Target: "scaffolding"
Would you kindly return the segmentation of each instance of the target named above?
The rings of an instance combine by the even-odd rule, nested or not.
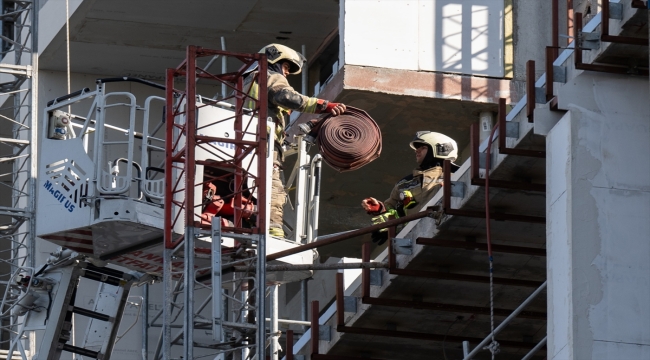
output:
[[[4,295],[0,331],[1,348],[5,349],[12,343],[16,343],[23,359],[29,354],[31,336],[27,335],[22,339],[17,339],[17,329],[21,326],[22,317],[12,316],[11,307],[19,299],[20,291],[15,291],[11,284],[14,276],[19,273],[33,273],[35,248],[35,176],[36,172],[37,98],[38,40],[37,31],[39,0],[30,1],[3,1],[0,17],[2,24],[1,44],[2,58],[0,65],[0,98],[4,104],[0,107],[0,119],[3,123],[0,139],[0,178],[2,185],[3,202],[0,206],[0,237],[2,244],[0,259],[1,264],[0,279]]]
[[[266,103],[266,62],[263,54],[241,54],[189,46],[186,59],[178,68],[167,70],[166,117],[165,206],[163,292],[167,301],[162,310],[162,330],[155,358],[171,359],[174,346],[182,346],[183,359],[194,359],[194,348],[214,349],[214,355],[224,359],[226,353],[233,353],[236,359],[256,358],[265,359],[265,347],[267,336],[265,328],[266,252],[270,183],[266,174],[271,164],[268,147],[274,140],[267,138]],[[223,222],[218,216],[210,222],[201,217],[202,203],[196,195],[207,184],[227,178],[232,179],[233,212],[232,223]],[[218,102],[201,97],[197,89],[198,79],[226,86],[230,94]],[[216,57],[223,57],[242,64],[237,72],[211,74],[201,61]],[[215,118],[206,123],[199,120],[198,113],[203,107],[224,105],[233,111],[230,118]],[[259,100],[249,96],[244,84],[244,75],[255,76],[259,86]],[[234,135],[211,130],[228,121],[234,122]],[[246,272],[225,274],[223,270],[236,265],[246,267]],[[177,79],[182,77],[185,81],[184,91],[173,90]],[[197,339],[196,330],[211,332],[211,339]],[[173,335],[174,321],[182,318],[182,328]],[[195,292],[207,292],[206,299],[195,298]],[[233,247],[222,247],[222,242],[233,241]],[[194,262],[199,258],[208,265],[200,266]],[[208,174],[207,168],[216,169],[222,172]],[[255,74],[246,71],[256,66],[258,70]],[[212,243],[208,249],[199,244]],[[255,203],[255,209],[246,206]],[[208,238],[204,243],[196,241]],[[184,259],[180,265],[177,259]],[[235,149],[228,153],[225,149]]]

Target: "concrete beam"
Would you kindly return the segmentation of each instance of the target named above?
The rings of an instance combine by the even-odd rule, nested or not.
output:
[[[416,239],[416,244],[425,245],[473,250],[487,251],[487,245],[488,244],[462,241],[454,241],[431,238],[423,238],[421,237]],[[492,244],[492,251],[513,254],[517,254],[539,256],[546,256],[546,249],[524,247]]]
[[[473,275],[448,273],[440,272],[416,270],[402,269],[391,269],[390,274],[417,277],[456,281],[462,281],[484,283],[489,284],[489,277]],[[493,277],[493,284],[526,287],[539,287],[544,281],[538,281]]]
[[[457,304],[434,303],[430,303],[418,301],[409,301],[398,299],[391,299],[368,297],[363,297],[362,300],[362,304],[418,309],[423,309],[439,311],[461,313],[485,315],[490,315],[490,308],[484,307],[457,305]],[[528,311],[523,311],[517,316],[523,318],[541,320],[547,320],[547,314],[542,312]],[[507,309],[495,308],[494,311],[494,315],[500,317],[509,316],[514,310]]]
[[[367,67],[351,65],[346,65],[343,69],[343,88],[391,94],[442,99],[449,99],[487,103],[496,103],[501,96],[511,103],[518,101],[521,96],[518,90],[513,89],[513,84],[511,80],[432,72],[417,71]]]
[[[345,333],[368,335],[401,338],[433,341],[461,343],[464,341],[468,341],[471,343],[479,343],[484,339],[478,338],[472,338],[461,336],[456,336],[440,334],[428,334],[424,333],[400,331],[365,328],[357,327],[337,326],[337,331]],[[499,341],[500,346],[514,348],[524,348],[526,349],[534,347],[534,344],[523,342],[500,340]]]

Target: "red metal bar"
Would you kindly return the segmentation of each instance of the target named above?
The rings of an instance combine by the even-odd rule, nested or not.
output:
[[[434,279],[482,283],[489,284],[489,277],[463,274],[458,274],[419,270],[401,269],[393,269],[390,273],[395,275],[399,275]],[[528,287],[538,288],[544,281],[537,281],[495,277],[493,279],[494,284],[511,286]]]
[[[485,179],[480,177],[479,170],[479,131],[478,124],[472,124],[470,128],[470,141],[471,155],[470,159],[471,163],[471,173],[470,184],[478,186],[485,186]],[[502,180],[496,180],[490,179],[490,187],[532,191],[545,192],[545,184],[536,184]],[[498,138],[500,149],[502,142],[505,149],[505,124],[498,123],[499,139]],[[501,99],[498,101],[504,100],[504,110],[505,108],[505,99]]]
[[[285,347],[286,347],[285,359],[288,360],[294,360],[293,347],[294,343],[293,338],[293,330],[286,330],[286,343]]]
[[[496,213],[490,212],[490,219],[498,221],[510,221],[530,223],[546,224],[546,218],[539,216],[533,216],[523,215],[504,213]],[[451,209],[451,212],[447,212],[447,214],[452,215],[469,217],[478,218],[485,218],[485,212],[483,211],[465,210]]]
[[[186,109],[185,134],[186,143],[185,150],[185,200],[185,226],[194,226],[195,219],[194,208],[194,188],[196,167],[192,166],[195,162],[196,124],[193,120],[197,118],[196,99],[196,46],[188,46],[186,54],[187,63],[186,64],[186,101],[185,105]]]
[[[344,277],[343,279],[344,274],[341,272],[336,272],[336,299],[337,321],[337,325],[344,325],[344,283],[343,285]]]
[[[416,243],[422,245],[434,246],[470,250],[474,250],[487,251],[487,244],[463,241],[442,240],[433,238],[423,238],[421,237],[416,239]],[[492,244],[492,250],[496,252],[512,254],[516,254],[536,256],[546,256],[546,249],[503,245],[498,245]]]
[[[311,307],[311,354],[313,355],[319,353],[319,301],[313,300]]]
[[[534,122],[535,97],[535,60],[529,60],[526,64],[526,97],[527,101],[526,105],[527,107],[527,117],[529,122]]]
[[[448,214],[451,210],[452,213],[455,210],[451,208],[451,186],[444,186],[444,184],[451,184],[451,162],[445,160],[443,164],[443,184],[442,188],[443,192],[443,212]]]
[[[545,93],[547,102],[551,100],[554,96],[554,83],[553,64],[555,57],[555,51],[557,48],[550,47],[546,47],[546,59],[545,64],[546,78],[546,82]],[[559,0],[554,0],[555,3]]]
[[[398,299],[389,299],[369,297],[362,298],[362,303],[372,305],[416,309],[420,309],[447,312],[484,315],[490,315],[491,311],[489,307],[481,307],[452,304],[438,303],[430,303],[418,301],[410,301]],[[527,311],[522,311],[517,317],[538,320],[547,320],[547,314],[543,312]],[[511,315],[514,310],[506,309],[494,308],[494,316],[505,317]]]
[[[244,101],[242,96],[236,96],[236,105],[234,125],[235,140],[238,142],[243,140],[243,105]],[[242,227],[242,196],[234,196],[234,213],[233,219],[234,227]],[[234,174],[234,192],[241,194],[244,184],[244,177],[241,168],[236,168]],[[236,143],[235,146],[235,158],[240,158],[244,151],[240,144]],[[243,78],[238,78],[237,88],[243,89]],[[257,159],[261,161],[264,159]],[[265,191],[259,191],[260,193]]]
[[[481,338],[471,338],[463,336],[455,336],[440,334],[431,334],[412,332],[385,330],[355,327],[339,326],[336,331],[347,333],[379,336],[401,338],[441,342],[444,341],[448,342],[461,343],[464,341],[468,341],[471,343],[479,343],[485,339]],[[503,347],[514,348],[531,348],[535,346],[535,343],[522,342],[499,340],[499,345]]]
[[[506,98],[500,98],[498,102],[498,115],[497,115],[499,138],[498,139],[499,153],[503,154],[532,157],[545,158],[547,152],[543,151],[524,149],[518,149],[508,148],[506,145]],[[491,180],[489,185],[493,186],[493,180]],[[538,191],[542,191],[541,189]]]
[[[583,59],[582,48],[580,48],[580,40],[582,37],[582,13],[576,12],[574,15],[574,21],[576,29],[576,34],[578,34],[576,41],[576,46],[574,52],[574,64],[575,68],[581,70],[603,72],[621,74],[628,74],[631,70],[626,67],[612,65],[590,64],[583,63]],[[650,75],[650,69],[637,69],[638,74],[647,76]]]
[[[451,206],[451,192],[449,186],[443,186],[443,208],[445,213],[449,215],[481,218],[485,218],[485,212],[483,211],[452,209]],[[492,220],[503,221],[512,221],[534,223],[546,224],[546,220],[545,217],[530,216],[525,215],[501,213],[491,213],[490,216]],[[450,161],[445,160],[443,168],[443,183],[449,184],[450,182],[451,172]]]
[[[362,297],[370,296],[370,269],[362,269]],[[371,245],[370,243],[364,243],[362,246],[362,262],[370,262]]]
[[[173,244],[177,242],[173,237],[173,225],[172,217],[173,217],[171,201],[173,198],[172,185],[173,177],[172,179],[173,164],[170,160],[173,151],[171,145],[173,141],[174,108],[174,95],[173,91],[174,87],[174,69],[168,68],[166,72],[166,122],[165,126],[166,130],[166,150],[165,150],[167,161],[165,161],[165,193],[164,220],[164,240],[165,248],[174,248]]]
[[[473,185],[474,179],[480,179],[480,173],[479,169],[480,163],[479,157],[480,135],[480,131],[478,123],[473,123],[470,127],[470,148],[471,152],[470,159],[470,174],[472,183]]]
[[[267,261],[270,261],[290,255],[302,252],[307,250],[340,242],[385,228],[409,222],[410,221],[431,216],[434,211],[431,207],[426,210],[401,217],[397,219],[387,221],[383,223],[347,232],[343,234],[299,246],[272,254],[267,256]]]
[[[604,0],[601,9],[601,41],[634,45],[648,46],[649,44],[647,38],[638,38],[623,36],[618,36],[610,35],[609,31],[609,0]],[[581,31],[581,28],[578,29]]]
[[[396,268],[397,266],[396,256],[394,252],[393,241],[393,240],[395,236],[395,231],[396,231],[395,227],[390,227],[387,229],[388,233],[388,241],[387,239],[388,245],[387,243],[388,249],[388,255],[389,271]],[[389,216],[389,219],[393,217]]]

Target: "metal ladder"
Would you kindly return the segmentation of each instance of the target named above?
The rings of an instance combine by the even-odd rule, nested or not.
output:
[[[127,300],[129,291],[136,278],[129,274],[113,269],[95,266],[87,262],[81,261],[75,265],[62,269],[69,276],[63,276],[59,284],[59,289],[52,300],[50,317],[43,339],[38,347],[37,359],[50,360],[59,360],[62,351],[66,351],[95,359],[104,360],[110,359],[111,354],[117,333]],[[81,277],[101,283],[99,294],[108,287],[117,290],[114,306],[96,301],[94,311],[75,306],[78,282]],[[102,344],[84,348],[68,344],[71,337],[73,313],[90,318],[89,329],[104,329]],[[57,314],[56,309],[62,309]],[[88,343],[88,337],[83,343]]]

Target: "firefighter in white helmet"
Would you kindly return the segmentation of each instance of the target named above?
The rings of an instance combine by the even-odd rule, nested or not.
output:
[[[290,74],[299,74],[305,61],[306,61],[303,55],[286,46],[279,44],[270,44],[261,49],[259,53],[265,53],[268,61],[267,85],[268,89],[268,116],[272,118],[275,124],[275,143],[274,165],[272,177],[271,209],[270,216],[270,236],[285,237],[282,225],[283,207],[286,201],[286,194],[284,187],[283,178],[280,173],[282,169],[282,163],[284,159],[282,145],[285,139],[285,129],[289,115],[292,110],[304,113],[330,113],[336,117],[345,112],[346,108],[344,104],[331,102],[318,98],[305,96],[294,90],[287,81],[286,76]],[[249,89],[248,94],[254,98],[258,98],[259,87],[255,80],[257,71],[253,71],[247,77],[244,84],[244,89]]]
[[[452,160],[452,173],[459,168],[454,162],[458,156],[458,145],[452,138],[440,133],[428,131],[418,131],[409,146],[415,151],[415,155],[418,166],[412,173],[402,179],[394,186],[389,198],[382,202],[370,197],[363,200],[361,204],[363,208],[368,214],[373,216],[372,221],[374,225],[387,221],[390,215],[396,218],[406,215],[409,210],[417,210],[429,201],[441,186],[443,160]],[[383,229],[372,234],[373,241],[381,245],[387,240],[387,230]]]

